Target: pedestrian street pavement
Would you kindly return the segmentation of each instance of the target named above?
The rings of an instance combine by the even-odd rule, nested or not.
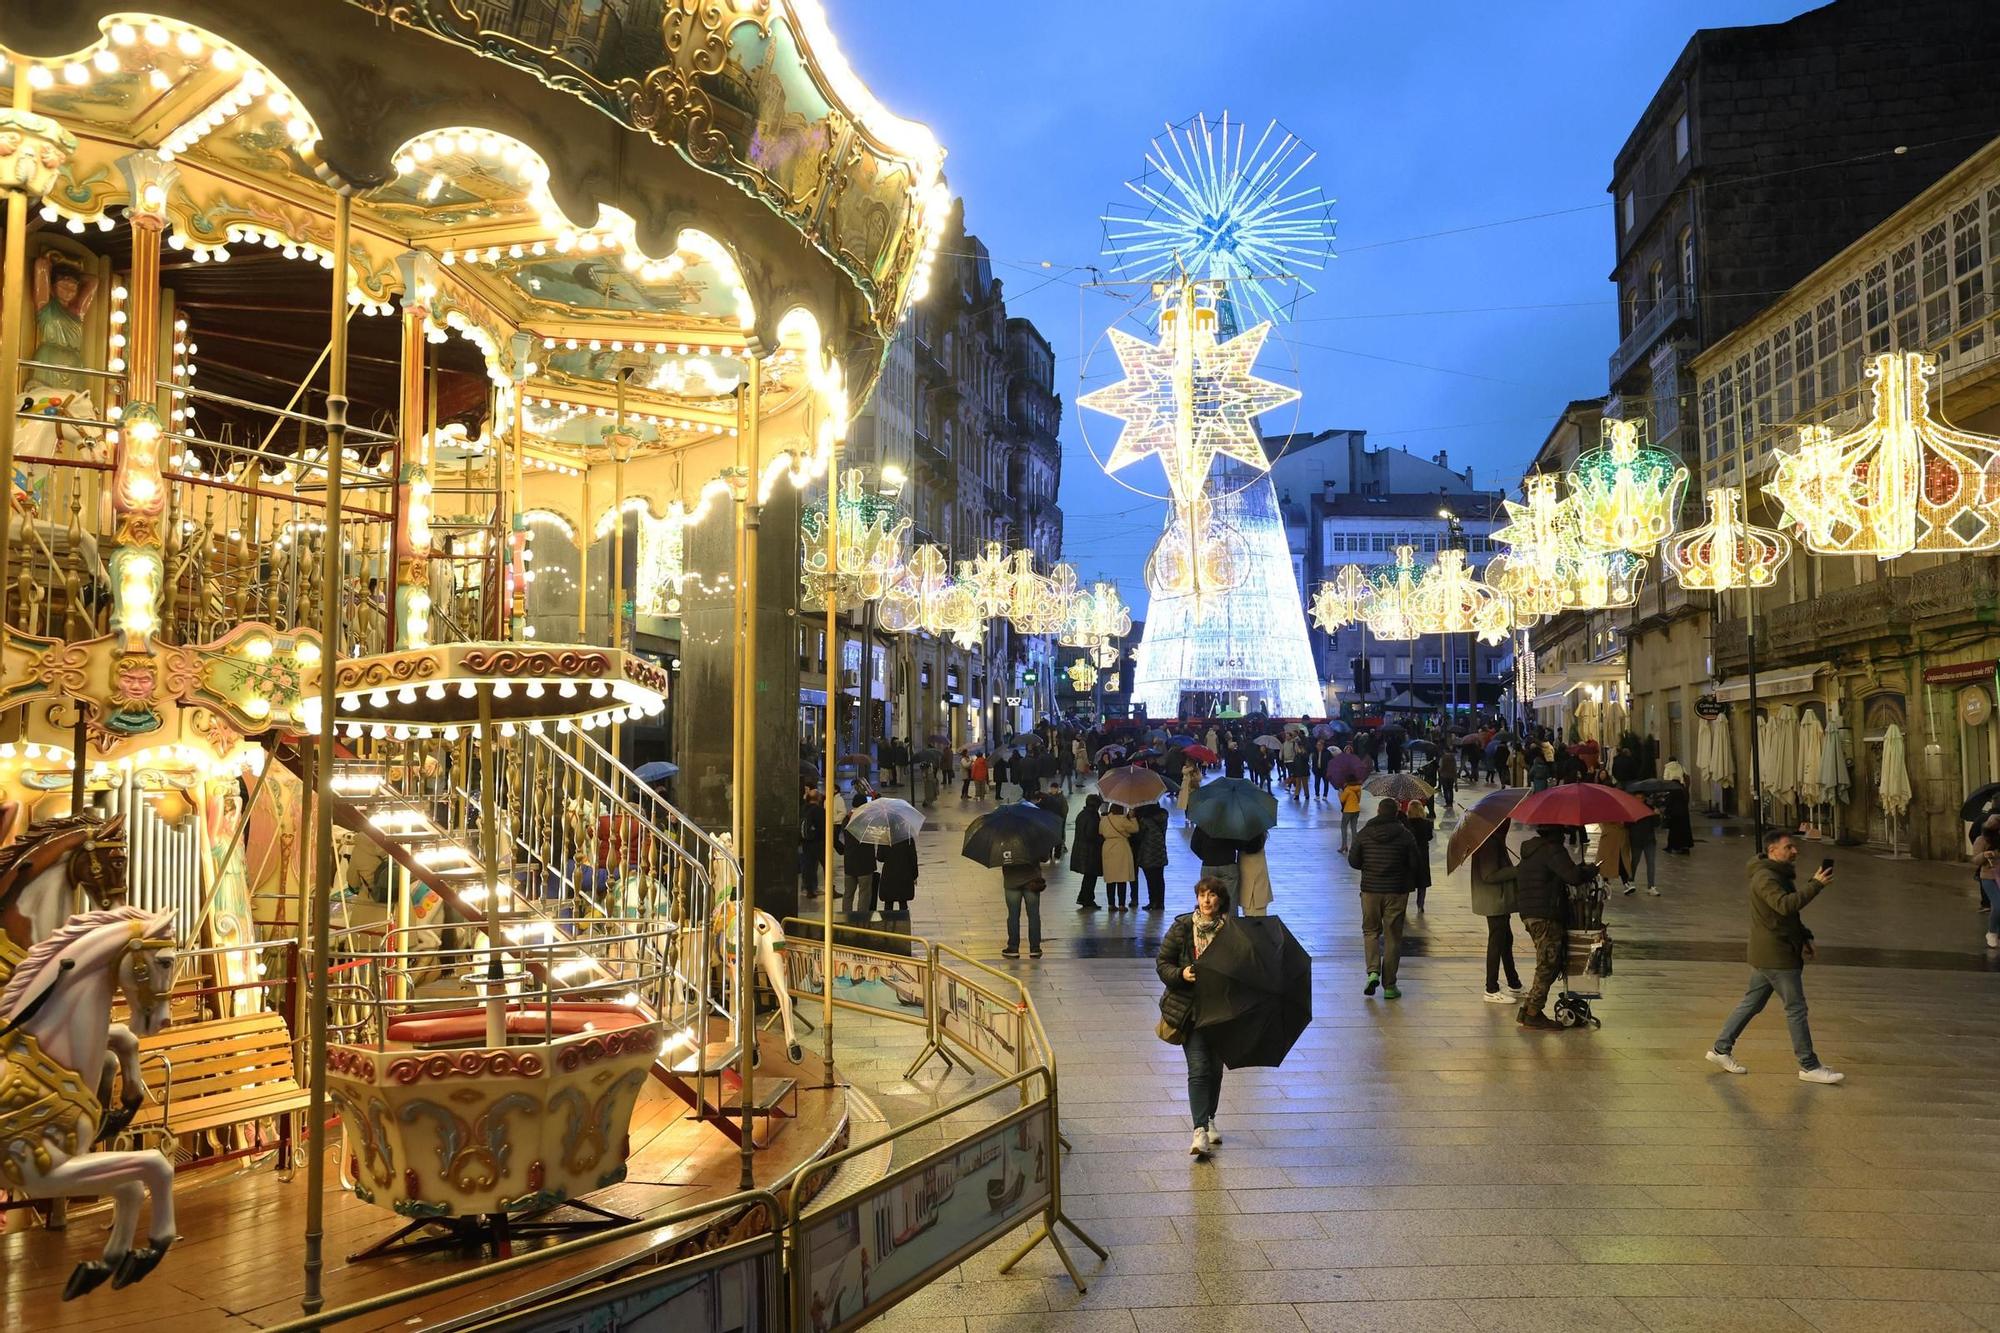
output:
[[[1834,856],[1838,879],[1806,912],[1822,951],[1805,976],[1818,1055],[1849,1078],[1837,1088],[1799,1083],[1780,1005],[1762,1013],[1735,1048],[1747,1076],[1723,1074],[1701,1058],[1744,987],[1746,831],[1697,824],[1694,855],[1660,858],[1660,896],[1613,897],[1606,916],[1618,946],[1597,1029],[1538,1034],[1516,1027],[1512,1006],[1481,1002],[1485,925],[1469,913],[1464,875],[1445,876],[1441,825],[1427,912],[1411,914],[1399,1001],[1364,997],[1355,878],[1337,852],[1338,811],[1285,799],[1268,848],[1275,907],[1314,957],[1314,1021],[1282,1069],[1230,1071],[1220,1101],[1223,1144],[1209,1163],[1191,1159],[1182,1054],[1153,1036],[1159,985],[1150,960],[1171,912],[1189,910],[1196,869],[1176,813],[1167,914],[1075,911],[1076,877],[1063,869],[1045,893],[1046,957],[1006,961],[999,875],[957,857],[964,826],[985,806],[946,794],[923,835],[912,930],[1023,977],[1058,1051],[1063,1129],[1074,1145],[1063,1174],[1068,1213],[1113,1252],[1104,1264],[1079,1248],[1090,1290],[1078,1296],[1045,1244],[1004,1277],[996,1269],[1012,1244],[991,1247],[887,1314],[879,1326],[916,1333],[1435,1330],[2000,1330],[2000,1049],[2000,982],[1967,869],[1807,843],[1802,861]],[[897,1122],[963,1095],[974,1079],[933,1062],[903,1082],[922,1030],[840,1013],[843,1068]],[[1531,967],[1533,950],[1516,922],[1516,958]]]

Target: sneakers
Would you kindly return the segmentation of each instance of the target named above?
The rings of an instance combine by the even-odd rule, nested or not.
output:
[[[1371,996],[1375,994],[1380,983],[1380,975],[1376,972],[1369,972],[1364,989],[1364,995]]]
[[[1647,894],[1650,896],[1661,896],[1657,887],[1649,885],[1647,889]]]
[[[1212,1150],[1211,1140],[1206,1126],[1199,1126],[1195,1129],[1189,1149],[1189,1154],[1199,1160],[1207,1160]]]
[[[1516,1002],[1516,996],[1499,990],[1485,992],[1483,998],[1485,1002],[1496,1004],[1507,1004]]]
[[[1212,1147],[1219,1146],[1223,1140],[1216,1123],[1216,1119],[1212,1116],[1206,1128],[1209,1143]]]
[[[1705,1054],[1705,1059],[1719,1068],[1731,1074],[1747,1074],[1747,1067],[1738,1062],[1731,1054],[1710,1049]]]
[[[1043,955],[1043,950],[1039,945],[1031,947],[1029,953],[1029,957],[1033,959],[1040,959]]]
[[[1824,1066],[1818,1066],[1809,1070],[1801,1070],[1798,1075],[1799,1079],[1804,1082],[1828,1085],[1838,1084],[1844,1080],[1844,1074]]]
[[[1018,946],[1010,946],[1001,950],[1001,957],[1009,959],[1017,959],[1021,956]]]
[[[1985,933],[1985,944],[1988,949],[2000,949],[2000,933],[1990,932]]]
[[[1630,883],[1626,883],[1621,890],[1623,896],[1632,896],[1635,891],[1635,886]]]
[[[1401,992],[1397,986],[1392,983],[1389,983],[1384,985],[1383,992],[1384,998],[1393,1000],[1401,998]]]

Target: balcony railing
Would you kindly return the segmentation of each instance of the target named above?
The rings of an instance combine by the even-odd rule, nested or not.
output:
[[[1813,598],[1759,610],[1759,657],[1773,662],[1822,656],[1831,650],[1950,618],[1975,623],[1990,622],[2000,604],[2000,563],[1990,556],[1958,560],[1948,565],[1825,592]],[[1744,619],[1737,617],[1720,621],[1716,627],[1715,655],[1718,667],[1743,668],[1747,661]]]
[[[1696,309],[1695,293],[1680,284],[1675,284],[1664,291],[1660,299],[1640,317],[1609,360],[1609,381],[1615,388],[1629,370],[1675,325],[1684,319],[1693,319]]]

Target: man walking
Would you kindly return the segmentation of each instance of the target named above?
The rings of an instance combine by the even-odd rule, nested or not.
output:
[[[1573,862],[1565,847],[1565,829],[1543,824],[1523,846],[1516,872],[1516,909],[1535,946],[1535,974],[1516,1018],[1521,1026],[1537,1030],[1562,1030],[1544,1011],[1547,995],[1562,965],[1566,936],[1568,887],[1589,882],[1596,872],[1595,866]]]
[[[1753,973],[1743,998],[1726,1021],[1706,1060],[1731,1074],[1748,1072],[1731,1054],[1736,1040],[1775,992],[1783,1002],[1801,1081],[1828,1085],[1842,1082],[1844,1075],[1821,1064],[1813,1048],[1802,981],[1803,963],[1813,956],[1812,932],[1802,924],[1800,913],[1832,880],[1831,861],[1825,862],[1804,885],[1796,885],[1797,844],[1791,832],[1771,828],[1764,836],[1764,854],[1750,863],[1748,877],[1751,919],[1747,958]]]
[[[1399,818],[1397,802],[1385,798],[1379,805],[1377,816],[1361,827],[1348,849],[1348,864],[1360,873],[1360,891],[1367,978],[1363,994],[1373,996],[1380,984],[1386,999],[1400,999],[1397,976],[1408,896],[1415,886],[1420,848],[1406,824]]]

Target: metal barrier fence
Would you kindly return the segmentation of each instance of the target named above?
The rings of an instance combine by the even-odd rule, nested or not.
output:
[[[844,1333],[876,1317],[967,1258],[1028,1223],[1036,1229],[998,1269],[1003,1275],[1046,1239],[1080,1293],[1088,1287],[1056,1230],[1062,1226],[1102,1259],[1110,1253],[1067,1218],[1062,1208],[1059,1085],[1052,1046],[1022,982],[955,949],[904,935],[843,926],[831,960],[834,1006],[925,1028],[927,1041],[911,1072],[936,1055],[952,1066],[983,1067],[1001,1079],[870,1140],[804,1166],[789,1187],[789,1208],[767,1191],[748,1191],[288,1322],[271,1333],[306,1333],[441,1295],[523,1268],[651,1232],[656,1242],[641,1253],[591,1265],[572,1291],[494,1306],[432,1327],[488,1333],[563,1333],[579,1327],[625,1327],[629,1322],[696,1333],[725,1329]],[[913,1139],[933,1127],[980,1115],[1012,1094],[1014,1104],[877,1179],[827,1201],[824,1188],[844,1165]],[[769,1208],[770,1233],[677,1261],[660,1262],[681,1240],[657,1241],[660,1229],[761,1204]],[[802,936],[787,952],[788,988],[799,998],[822,999],[829,959],[803,932],[819,924],[791,918]],[[920,948],[915,954],[866,947],[856,939]]]

